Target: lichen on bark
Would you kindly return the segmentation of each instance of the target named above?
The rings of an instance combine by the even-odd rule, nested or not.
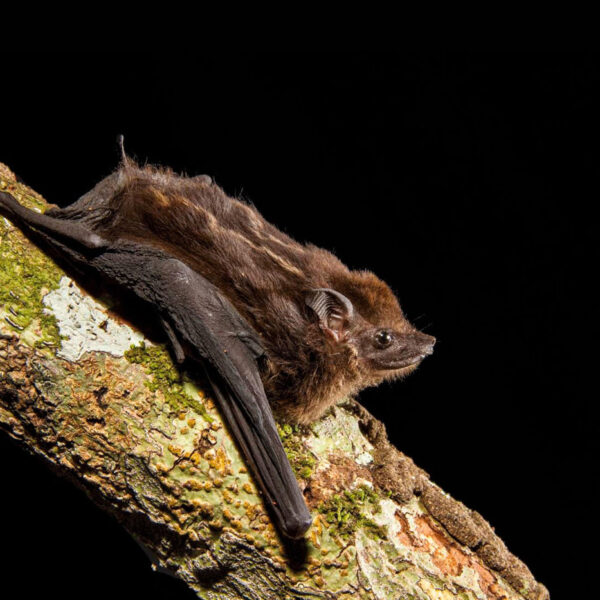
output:
[[[280,424],[280,435],[315,521],[304,542],[291,544],[278,537],[249,473],[202,380],[177,370],[165,345],[144,336],[105,303],[93,299],[6,219],[0,219],[0,426],[27,449],[51,462],[60,472],[85,489],[93,500],[111,512],[148,551],[157,566],[184,580],[202,599],[248,598],[383,598],[544,599],[548,592],[506,548],[483,518],[442,492],[425,473],[389,444],[384,428],[353,400],[341,403],[309,428]],[[45,204],[37,194],[17,182],[8,169],[0,165],[0,185],[23,203],[42,211]]]

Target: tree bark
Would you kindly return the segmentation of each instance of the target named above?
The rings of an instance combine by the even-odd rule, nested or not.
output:
[[[309,429],[281,425],[282,438],[315,522],[303,542],[290,543],[278,538],[244,464],[203,383],[175,369],[165,345],[148,339],[114,311],[113,298],[94,299],[5,219],[0,217],[0,427],[30,452],[47,460],[56,470],[83,488],[92,500],[110,512],[147,549],[155,565],[184,580],[203,599],[395,599],[406,598],[517,599],[540,600],[550,597],[544,586],[536,582],[525,565],[511,554],[480,515],[444,493],[412,461],[390,445],[383,426],[355,401],[343,401]],[[46,202],[34,192],[18,182],[8,168],[0,164],[0,189],[7,189],[26,205],[43,211]]]

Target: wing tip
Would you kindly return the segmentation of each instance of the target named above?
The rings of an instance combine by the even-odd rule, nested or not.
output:
[[[287,538],[294,539],[299,539],[303,537],[312,524],[313,520],[309,512],[303,515],[298,515],[286,516],[286,519],[281,528],[282,532]]]

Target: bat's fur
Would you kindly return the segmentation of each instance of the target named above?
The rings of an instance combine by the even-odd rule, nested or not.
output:
[[[385,328],[404,338],[407,344],[425,348],[421,356],[430,353],[434,339],[416,331],[405,318],[395,296],[387,285],[369,271],[351,271],[331,253],[315,246],[299,244],[266,221],[252,205],[229,197],[208,176],[184,177],[164,168],[140,167],[125,157],[119,169],[66,209],[50,210],[47,215],[81,221],[108,240],[127,239],[157,246],[184,262],[218,287],[259,334],[267,351],[268,359],[262,377],[267,395],[277,414],[287,421],[308,423],[316,419],[334,402],[365,387],[405,374],[417,366],[382,370],[363,359],[364,334]],[[325,334],[322,323],[305,302],[306,294],[313,288],[330,288],[346,296],[353,304],[355,315],[346,325],[342,340]]]

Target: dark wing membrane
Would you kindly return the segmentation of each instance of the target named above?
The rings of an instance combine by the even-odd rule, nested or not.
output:
[[[163,306],[170,324],[181,342],[207,362],[206,371],[223,415],[249,464],[280,531],[288,537],[299,538],[305,533],[312,521],[279,437],[269,404],[259,374],[257,361],[264,352],[259,338],[220,291],[201,276],[176,259],[171,259],[161,264],[161,279],[165,284],[162,288],[166,295],[154,303]]]
[[[34,241],[66,258],[77,266],[97,273],[137,295],[156,309],[178,359],[182,359],[184,346],[188,356],[201,362],[206,369],[222,412],[255,476],[280,531],[291,539],[301,537],[311,524],[311,518],[280,440],[259,374],[257,361],[264,352],[260,339],[220,291],[203,277],[166,253],[153,247],[127,241],[107,242],[82,223],[40,214],[23,207],[9,194],[0,191],[0,212],[31,233]]]

